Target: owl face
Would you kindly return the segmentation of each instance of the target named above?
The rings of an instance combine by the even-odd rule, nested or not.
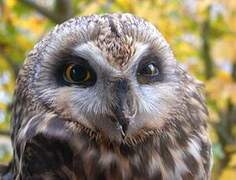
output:
[[[31,72],[26,73],[28,84],[33,87],[30,93],[40,106],[45,107],[51,112],[55,113],[66,121],[75,122],[94,131],[99,132],[109,139],[121,142],[123,138],[137,135],[140,131],[144,130],[158,129],[164,126],[173,113],[177,112],[177,107],[183,103],[183,94],[181,74],[180,68],[176,62],[174,57],[167,43],[155,27],[149,23],[141,19],[128,14],[112,14],[110,15],[81,17],[70,20],[58,26],[38,44],[34,48],[29,55],[25,66],[31,66]]]

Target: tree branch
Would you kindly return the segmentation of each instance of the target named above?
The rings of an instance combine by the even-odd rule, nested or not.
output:
[[[49,10],[39,5],[33,1],[29,0],[19,0],[19,1],[32,8],[36,10],[41,14],[49,19],[55,23],[59,23],[58,17],[55,15],[57,14],[55,14]]]
[[[233,80],[236,82],[236,59],[233,64],[232,73]]]
[[[44,7],[43,7],[31,0],[18,0],[21,2],[30,7],[34,9],[41,14],[46,17],[53,22],[58,24],[63,22],[69,18],[73,16],[73,13],[71,0],[57,0],[55,5],[55,9],[54,10],[50,10]]]
[[[202,57],[204,62],[205,74],[206,79],[210,79],[214,74],[213,69],[213,60],[210,54],[211,49],[209,40],[210,40],[211,29],[210,24],[210,19],[209,15],[208,16],[205,20],[202,25],[201,35],[202,39],[201,55]],[[210,10],[210,6],[208,9],[208,15]]]
[[[72,1],[70,0],[57,0],[55,5],[55,9],[54,10],[56,14],[60,17],[61,22],[62,22],[72,17],[73,15]]]

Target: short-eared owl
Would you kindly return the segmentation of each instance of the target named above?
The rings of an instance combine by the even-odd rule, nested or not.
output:
[[[107,14],[73,18],[56,27],[38,43],[28,55],[24,64],[18,75],[12,121],[12,141],[14,152],[12,161],[1,177],[5,179],[28,180],[159,180],[209,180],[211,164],[211,147],[207,133],[207,123],[208,113],[203,95],[201,91],[202,85],[188,74],[177,62],[167,42],[154,26],[142,19],[129,14]]]

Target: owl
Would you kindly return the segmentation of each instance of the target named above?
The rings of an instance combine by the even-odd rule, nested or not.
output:
[[[211,162],[211,145],[207,132],[207,125],[208,113],[202,91],[202,84],[187,73],[176,60],[169,45],[158,30],[150,23],[138,17],[128,14],[115,13],[113,14],[95,15],[73,18],[56,27],[38,43],[28,55],[19,74],[17,79],[12,121],[12,132],[11,137],[13,148],[13,158],[10,164],[2,174],[2,179],[15,180],[155,180],[206,180],[210,178]]]

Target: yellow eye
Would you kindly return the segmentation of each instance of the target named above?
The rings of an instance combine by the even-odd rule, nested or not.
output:
[[[85,67],[84,66],[71,64],[67,66],[64,72],[64,78],[67,82],[71,83],[78,84],[84,83],[90,80],[91,78],[91,73],[89,69]]]

